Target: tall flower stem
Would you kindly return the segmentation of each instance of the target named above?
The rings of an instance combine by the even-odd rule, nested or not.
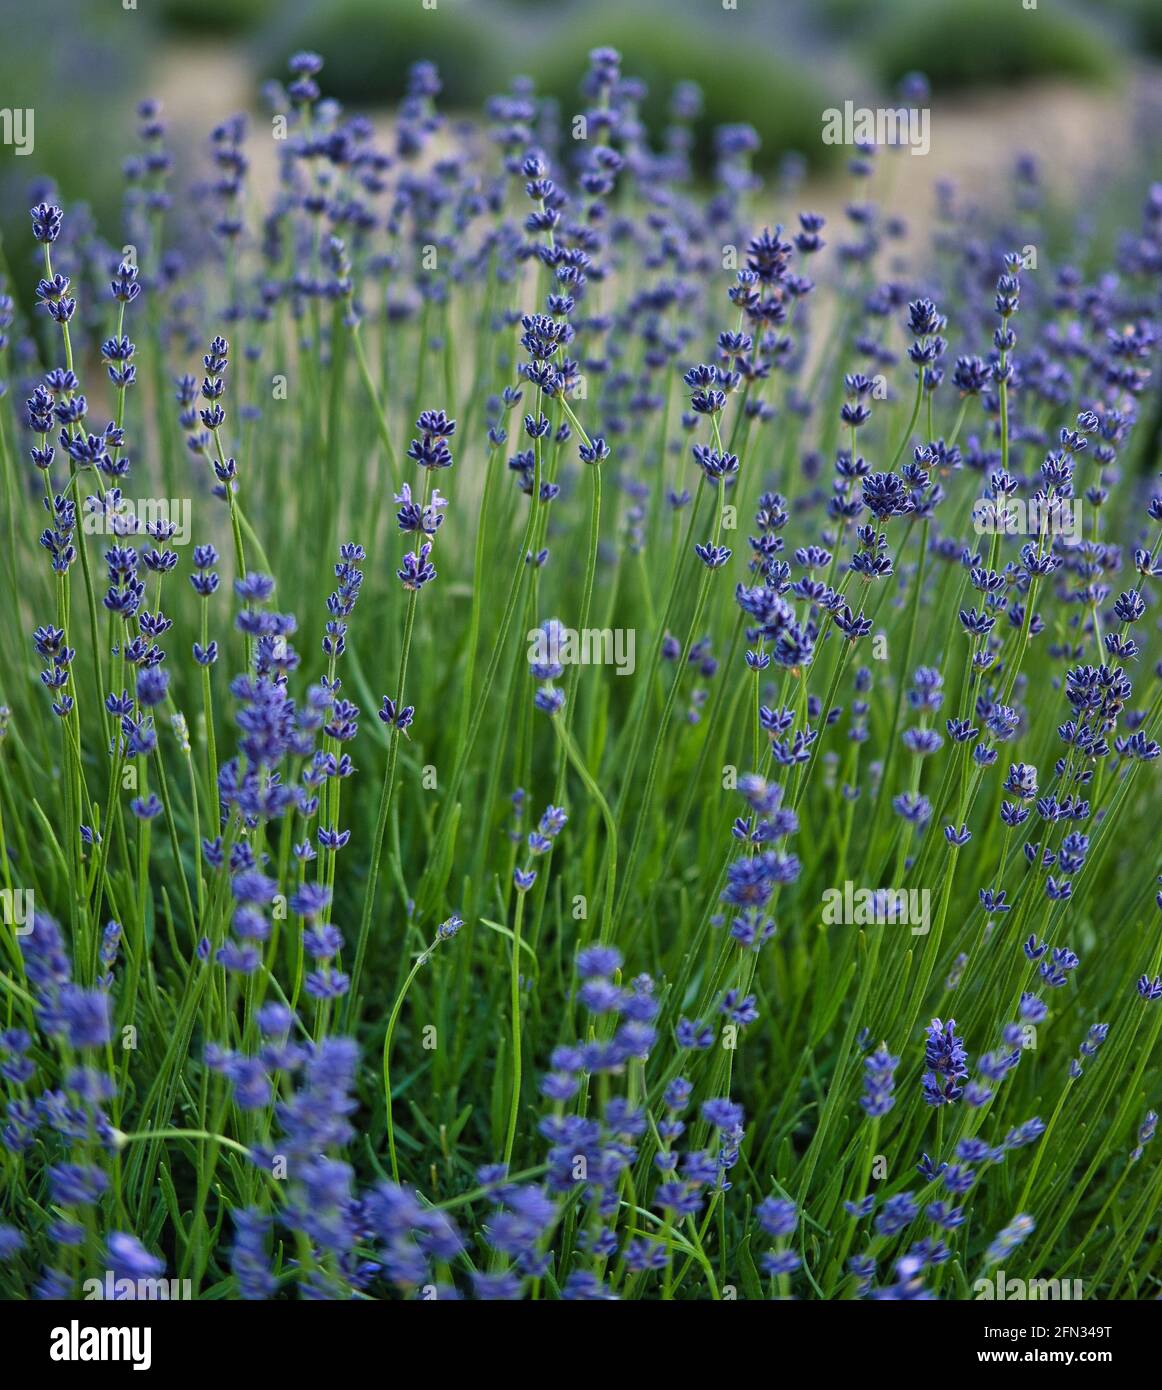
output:
[[[516,901],[511,951],[510,990],[512,1051],[512,1088],[503,1159],[506,1169],[511,1161],[519,1112],[519,1104],[522,1075],[522,1050],[520,984],[520,954],[522,942],[522,927],[526,894],[519,891]]]
[[[392,724],[389,734],[388,759],[382,786],[372,850],[371,866],[360,921],[345,1018],[358,1007],[358,987],[361,980],[373,915],[390,805],[394,787],[402,730]],[[394,699],[399,709],[403,707],[419,590],[414,586],[409,593]],[[424,469],[420,509],[421,519],[426,507],[429,483],[429,470]],[[419,553],[425,533],[420,528],[415,544],[415,554]]]

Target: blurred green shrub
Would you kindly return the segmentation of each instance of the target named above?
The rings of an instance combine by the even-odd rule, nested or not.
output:
[[[542,92],[556,96],[564,116],[580,110],[579,83],[584,70],[586,50],[599,44],[612,46],[623,54],[622,73],[645,80],[649,92],[641,114],[654,135],[665,125],[671,92],[678,81],[693,80],[703,90],[704,112],[698,124],[697,159],[704,168],[709,162],[713,127],[729,123],[745,123],[754,126],[762,142],[758,162],[770,166],[785,152],[796,151],[817,166],[836,158],[836,149],[821,142],[822,111],[834,102],[821,83],[772,47],[758,47],[741,37],[726,37],[723,31],[626,6],[585,7],[588,38],[584,45],[548,40],[526,66]]]
[[[349,104],[388,104],[397,100],[404,90],[408,65],[421,58],[437,63],[444,86],[440,104],[449,109],[473,109],[489,94],[506,88],[514,71],[531,75],[540,93],[557,98],[563,117],[579,110],[579,87],[589,48],[607,44],[621,50],[625,75],[643,78],[650,90],[641,115],[655,136],[664,125],[674,84],[687,79],[700,83],[706,110],[699,124],[696,157],[702,168],[708,164],[714,125],[744,121],[756,127],[762,142],[760,162],[771,165],[784,151],[797,150],[814,163],[828,162],[836,152],[821,143],[821,113],[831,102],[820,83],[775,50],[653,7],[605,4],[549,10],[525,5],[439,0],[436,10],[424,10],[416,0],[333,0],[326,7],[304,4],[281,8],[259,39],[259,59],[263,77],[283,77],[287,57],[298,48],[315,49],[327,60],[321,81],[325,92]]]
[[[1043,2],[1034,10],[1025,10],[1018,0],[906,0],[877,9],[879,20],[862,47],[875,74],[886,84],[893,84],[911,69],[926,72],[936,91],[972,85],[991,85],[1032,78],[1059,76],[1099,81],[1111,79],[1118,65],[1112,44],[1086,21]]]
[[[0,146],[0,234],[17,297],[27,297],[35,280],[29,267],[37,266],[28,215],[30,193],[44,194],[43,180],[49,179],[67,205],[86,200],[104,229],[117,229],[123,193],[120,164],[132,146],[134,99],[143,93],[134,69],[149,70],[154,32],[148,23],[135,25],[133,44],[125,42],[125,22],[134,23],[120,8],[100,10],[87,0],[56,0],[50,38],[46,33],[44,8],[3,0],[0,7],[0,106],[33,109],[34,148],[27,156],[18,156],[10,146]]]
[[[1156,56],[1162,54],[1162,0],[1087,0],[1087,7],[1104,19],[1112,17],[1123,25],[1127,36],[1136,48]]]
[[[259,27],[275,10],[277,0],[161,0],[157,7],[157,15],[162,25],[173,31],[222,35],[249,32]]]
[[[437,64],[444,86],[441,104],[450,108],[474,106],[504,82],[510,70],[510,45],[500,46],[504,35],[477,6],[462,0],[439,0],[436,9],[424,9],[419,0],[329,0],[324,6],[313,2],[282,5],[256,42],[262,77],[285,79],[287,57],[301,49],[315,50],[326,59],[321,81],[325,93],[347,104],[395,104],[405,91],[408,67],[424,58]]]

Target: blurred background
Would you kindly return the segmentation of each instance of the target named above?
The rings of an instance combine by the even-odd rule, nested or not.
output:
[[[132,143],[134,105],[146,95],[163,100],[180,184],[206,175],[206,139],[213,124],[238,111],[263,112],[262,83],[283,75],[288,54],[307,47],[325,56],[322,90],[349,108],[386,116],[403,91],[408,65],[422,57],[436,62],[443,82],[442,110],[469,116],[520,72],[557,100],[563,119],[574,111],[587,51],[600,43],[621,49],[624,73],[646,81],[645,121],[660,130],[671,90],[683,78],[697,81],[705,97],[696,150],[703,170],[709,169],[712,129],[726,122],[749,122],[762,139],[758,167],[772,177],[791,158],[807,175],[813,204],[825,212],[844,198],[843,155],[820,141],[822,110],[850,98],[865,105],[892,103],[900,78],[918,69],[932,82],[932,151],[928,159],[901,159],[896,193],[909,217],[924,215],[935,179],[949,176],[984,197],[1021,151],[1043,157],[1045,178],[1076,192],[1093,172],[1131,168],[1158,176],[1157,149],[1144,147],[1162,125],[1162,0],[742,0],[616,0],[129,0],[97,6],[90,0],[0,0],[0,106],[35,110],[35,151],[27,158],[0,144],[0,233],[24,235],[29,190],[50,173],[64,199],[89,203],[99,228],[115,241],[122,194],[119,168]],[[788,220],[794,209],[777,207],[778,178],[768,177],[771,221]]]

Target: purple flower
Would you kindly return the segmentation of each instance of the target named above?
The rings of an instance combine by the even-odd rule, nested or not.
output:
[[[112,1232],[108,1238],[107,1253],[110,1268],[115,1278],[135,1281],[156,1278],[165,1272],[164,1261],[148,1252],[135,1236],[121,1232]]]
[[[701,1107],[702,1118],[715,1128],[725,1131],[732,1131],[741,1127],[744,1115],[742,1106],[726,1098],[706,1100]]]

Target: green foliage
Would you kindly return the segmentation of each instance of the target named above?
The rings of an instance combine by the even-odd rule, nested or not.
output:
[[[1162,55],[1162,6],[1155,0],[1089,0],[1088,8],[1103,18],[1113,17],[1123,26],[1136,49],[1154,55]]]
[[[408,66],[424,58],[437,64],[444,87],[441,102],[449,110],[475,105],[488,95],[505,89],[514,70],[534,76],[538,90],[555,98],[564,118],[580,109],[579,84],[589,43],[577,44],[571,12],[537,24],[499,8],[470,8],[460,0],[442,0],[437,9],[426,12],[411,0],[341,0],[326,7],[293,7],[275,21],[259,40],[260,65],[265,76],[280,76],[287,56],[300,47],[327,53],[327,91],[346,103],[385,104],[398,99],[405,89]],[[817,164],[834,159],[834,151],[820,142],[820,112],[832,102],[821,83],[778,53],[679,18],[602,4],[584,11],[589,32],[623,53],[625,70],[643,78],[650,90],[642,114],[654,137],[665,127],[669,97],[676,83],[694,79],[704,91],[705,112],[698,124],[696,158],[704,169],[709,163],[714,125],[746,122],[756,127],[763,145],[757,161],[771,166],[784,151],[796,150]],[[712,40],[714,62],[705,61]]]
[[[503,82],[500,63],[502,31],[465,0],[441,0],[436,9],[423,9],[418,0],[336,0],[323,6],[311,3],[286,6],[257,40],[259,66],[265,77],[282,77],[288,55],[303,48],[327,54],[327,93],[345,103],[386,105],[404,94],[409,66],[421,58],[436,63],[444,86],[442,104],[450,109],[474,105]]]
[[[756,162],[772,165],[786,151],[797,151],[817,165],[834,157],[834,150],[820,142],[821,112],[834,101],[821,82],[775,49],[751,46],[716,29],[635,12],[626,6],[607,6],[593,13],[590,31],[623,54],[624,70],[642,78],[649,88],[642,115],[654,133],[664,127],[671,92],[679,81],[695,80],[703,91],[704,113],[699,122],[697,154],[704,168],[709,159],[713,127],[720,124],[745,123],[755,127],[762,143]],[[554,39],[545,42],[528,69],[537,75],[538,88],[558,98],[564,116],[581,108],[577,85],[583,68],[583,50]]]
[[[1017,0],[942,0],[938,5],[926,0],[910,0],[889,7],[867,41],[866,57],[873,71],[888,85],[913,69],[926,72],[937,91],[972,85],[998,85],[1009,82],[1050,77],[1109,80],[1115,71],[1115,55],[1109,43],[1090,25],[1045,3],[1027,12]]]
[[[34,148],[28,156],[16,156],[10,149],[0,146],[0,232],[9,256],[27,241],[27,191],[36,181],[50,178],[66,199],[88,201],[102,222],[109,223],[116,215],[122,191],[117,180],[95,180],[92,172],[109,150],[128,146],[133,109],[129,99],[110,100],[110,92],[131,92],[132,61],[149,62],[154,47],[151,26],[141,24],[134,53],[128,52],[121,41],[120,10],[99,14],[85,24],[83,44],[46,42],[43,12],[34,6],[8,4],[0,15],[0,106],[34,110]],[[76,29],[91,10],[82,0],[59,0],[57,23]],[[79,110],[101,110],[101,120],[78,117]],[[14,292],[22,298],[26,286],[17,286]]]
[[[220,36],[253,31],[270,18],[278,7],[277,0],[161,0],[158,10],[158,18],[165,27],[178,33],[193,33]]]

